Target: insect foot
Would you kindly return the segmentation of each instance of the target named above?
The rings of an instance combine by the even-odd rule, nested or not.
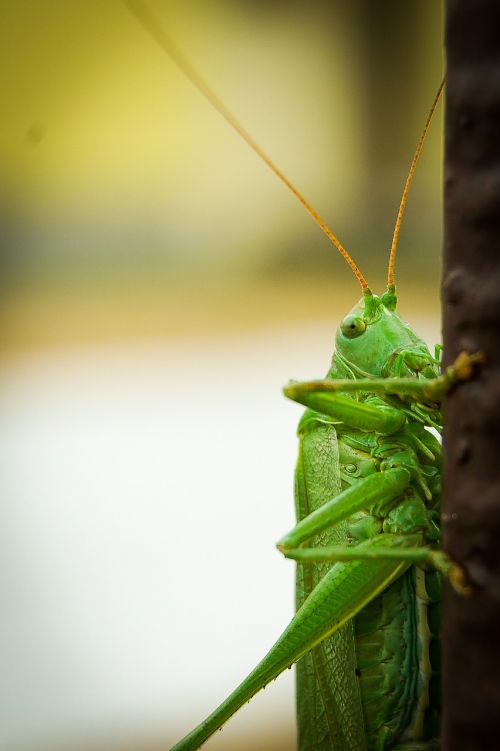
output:
[[[423,394],[428,398],[440,401],[449,392],[452,387],[458,383],[470,380],[474,375],[476,367],[486,361],[484,353],[480,352],[470,354],[466,352],[462,352],[458,356],[453,364],[446,369],[443,374],[428,383]]]
[[[470,354],[466,352],[462,352],[458,356],[452,366],[446,369],[445,375],[449,380],[450,386],[457,382],[470,380],[474,374],[477,365],[484,363],[486,360],[484,353],[480,352]]]
[[[428,562],[448,580],[456,593],[463,596],[470,596],[473,590],[469,582],[469,579],[464,569],[450,558],[443,550],[433,550],[429,552]]]

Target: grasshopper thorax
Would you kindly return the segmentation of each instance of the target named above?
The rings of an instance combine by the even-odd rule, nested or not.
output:
[[[342,321],[336,333],[336,350],[332,367],[337,372],[341,369],[343,377],[395,377],[408,376],[430,378],[436,377],[439,372],[439,364],[430,353],[426,344],[396,312],[397,299],[394,286],[390,285],[382,296],[375,295],[368,289],[364,290],[363,297]]]

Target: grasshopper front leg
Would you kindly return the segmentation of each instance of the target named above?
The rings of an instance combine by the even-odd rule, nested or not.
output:
[[[341,401],[337,407],[338,392],[367,392],[413,398],[418,402],[440,404],[447,392],[456,384],[470,379],[476,365],[485,361],[482,353],[470,354],[463,352],[457,358],[453,365],[447,368],[444,373],[435,378],[419,380],[409,377],[369,378],[352,380],[348,379],[327,379],[298,383],[292,382],[284,388],[284,394],[289,398],[315,410],[342,419]],[[350,425],[357,426],[354,422],[347,420]]]

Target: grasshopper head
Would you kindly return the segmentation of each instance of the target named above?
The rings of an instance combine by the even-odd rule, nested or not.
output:
[[[395,312],[397,301],[394,286],[389,286],[385,294],[379,297],[367,289],[360,301],[342,321],[336,335],[336,351],[333,362],[344,371],[351,372],[354,377],[374,377],[408,376],[430,378],[436,377],[439,373],[439,364],[431,355],[426,345],[417,335]]]

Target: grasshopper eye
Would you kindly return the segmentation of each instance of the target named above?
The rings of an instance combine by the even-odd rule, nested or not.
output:
[[[366,328],[366,324],[363,318],[356,316],[350,315],[345,318],[341,324],[341,330],[344,336],[350,338],[354,338],[358,336],[364,332]]]

